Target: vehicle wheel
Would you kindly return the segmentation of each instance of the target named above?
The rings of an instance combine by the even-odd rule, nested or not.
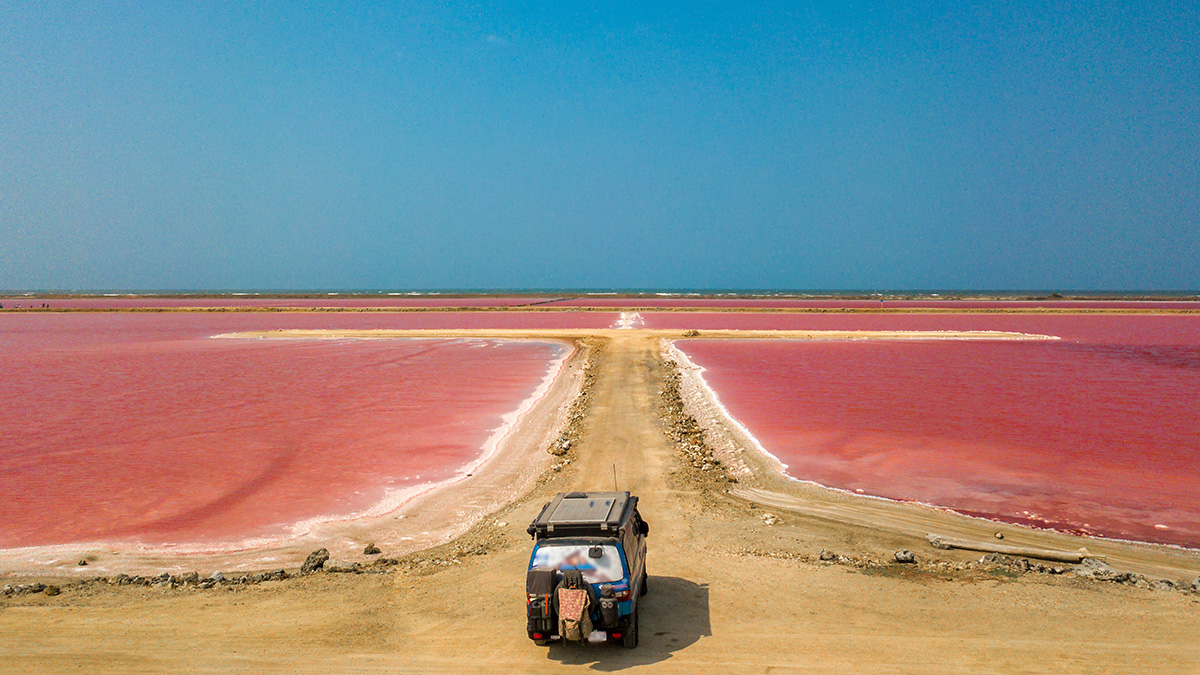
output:
[[[645,596],[648,592],[648,574],[645,572],[643,572],[641,585],[639,593],[640,596]]]
[[[636,648],[638,644],[638,617],[639,613],[636,608],[631,615],[630,623],[623,638],[623,644],[624,648],[629,649]]]

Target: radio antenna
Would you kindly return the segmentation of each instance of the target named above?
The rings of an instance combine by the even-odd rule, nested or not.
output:
[[[612,465],[613,469],[614,491],[619,491],[617,485],[617,475],[615,463]]]

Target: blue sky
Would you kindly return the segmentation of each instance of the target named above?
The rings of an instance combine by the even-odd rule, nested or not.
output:
[[[223,289],[632,288],[1196,290],[1200,285],[1200,13],[1195,3],[846,3],[519,3],[490,7],[445,3],[7,3],[0,10],[0,289]]]

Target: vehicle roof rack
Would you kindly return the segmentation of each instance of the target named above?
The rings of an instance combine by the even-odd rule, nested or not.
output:
[[[527,528],[527,532],[536,539],[543,538],[582,536],[616,536],[621,526],[636,507],[637,498],[627,492],[578,492],[560,493],[544,506],[539,514]]]

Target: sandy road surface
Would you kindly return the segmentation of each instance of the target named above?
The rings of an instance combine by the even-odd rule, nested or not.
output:
[[[1071,577],[968,570],[956,573],[894,565],[866,570],[811,561],[818,549],[882,558],[901,546],[949,560],[967,560],[967,554],[935,553],[913,534],[776,509],[782,521],[769,527],[759,519],[763,507],[708,492],[682,468],[656,414],[663,373],[657,335],[614,334],[600,357],[588,424],[569,468],[458,541],[489,540],[490,552],[443,565],[432,563],[439,551],[379,576],[323,574],[231,590],[179,591],[99,586],[54,597],[30,596],[0,601],[0,672],[558,672],[636,670],[672,672],[844,673],[1095,673],[1200,672],[1200,596],[1079,580]],[[523,574],[530,546],[523,529],[550,493],[565,488],[610,489],[613,463],[622,488],[637,492],[650,524],[650,591],[642,606],[642,645],[634,651],[611,647],[535,646],[524,637]],[[800,491],[788,493],[803,504],[821,503]],[[787,485],[762,484],[787,493]]]

